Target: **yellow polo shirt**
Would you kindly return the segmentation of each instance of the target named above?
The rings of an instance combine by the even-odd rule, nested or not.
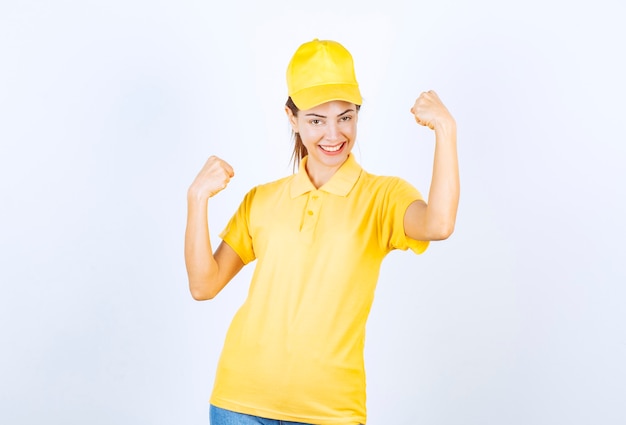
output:
[[[218,367],[210,403],[225,409],[268,418],[317,424],[351,425],[366,423],[366,385],[363,354],[366,322],[371,306],[382,260],[393,249],[410,249],[419,254],[427,248],[428,242],[411,240],[404,234],[403,219],[409,203],[422,198],[415,188],[401,178],[377,176],[365,172],[351,155],[330,180],[317,190],[305,171],[306,157],[302,162],[298,173],[274,182],[255,187],[249,192],[220,236],[234,249],[246,264],[258,259],[247,298],[236,314],[228,331]]]

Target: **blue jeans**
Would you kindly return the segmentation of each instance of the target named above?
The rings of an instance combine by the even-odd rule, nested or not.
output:
[[[294,422],[270,419],[235,412],[210,405],[210,425],[313,425],[299,422]]]

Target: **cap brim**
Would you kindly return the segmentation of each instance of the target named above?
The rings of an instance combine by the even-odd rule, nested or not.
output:
[[[332,84],[328,85],[316,86],[304,89],[290,95],[296,106],[301,110],[307,110],[319,105],[330,101],[339,100],[349,102],[358,105],[362,105],[362,98],[358,86],[354,84]]]

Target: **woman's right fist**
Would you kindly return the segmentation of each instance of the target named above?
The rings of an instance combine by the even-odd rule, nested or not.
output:
[[[189,194],[199,198],[209,198],[214,196],[225,188],[234,174],[233,168],[225,161],[215,156],[210,156],[202,168],[189,188]]]

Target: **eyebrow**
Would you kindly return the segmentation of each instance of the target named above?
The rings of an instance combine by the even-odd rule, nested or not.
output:
[[[323,115],[312,113],[307,113],[309,114],[305,114],[305,116],[309,116],[321,118],[326,118],[328,117]],[[339,114],[338,117],[340,117],[350,112],[355,112],[353,111],[355,110],[350,108]]]

